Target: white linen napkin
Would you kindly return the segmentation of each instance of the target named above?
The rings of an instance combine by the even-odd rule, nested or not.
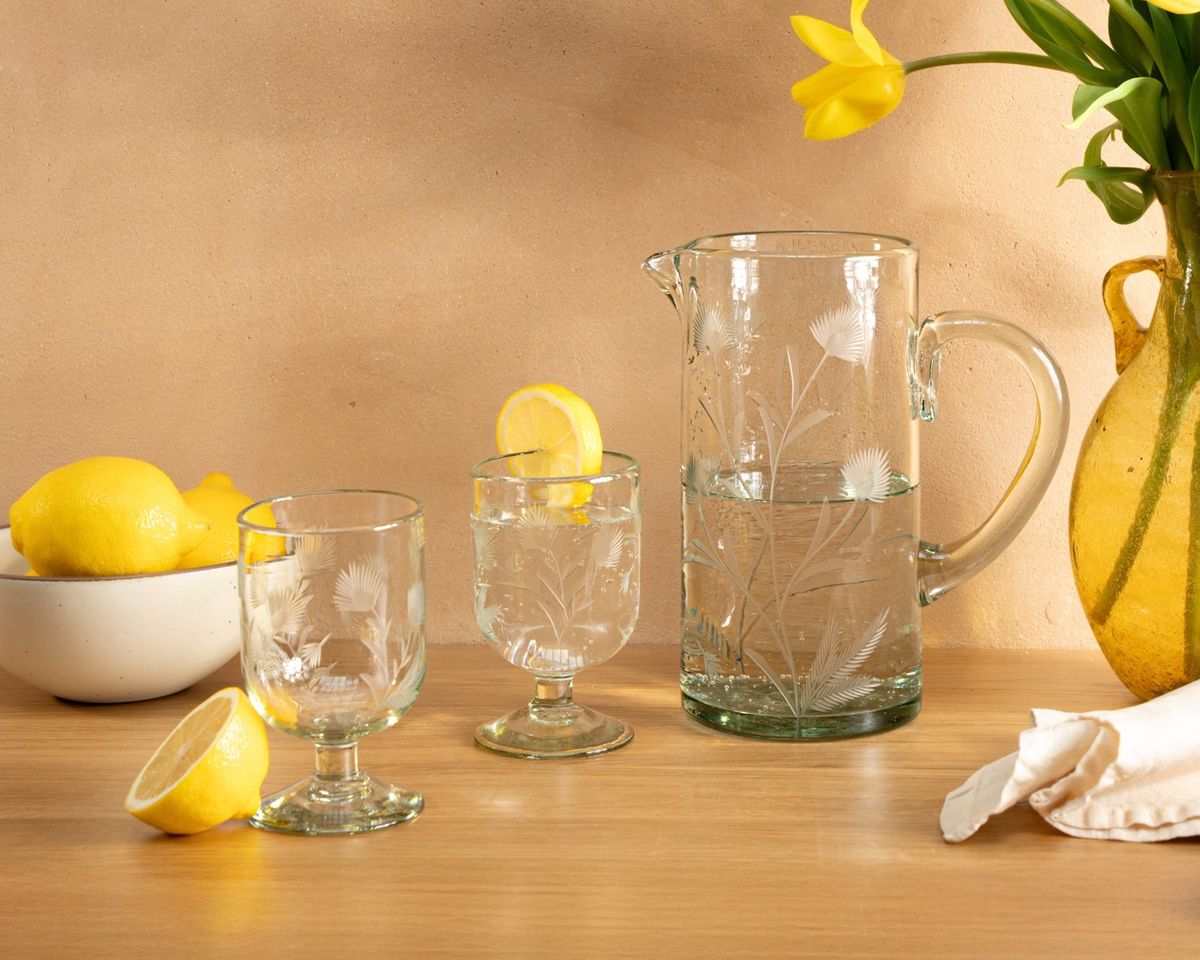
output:
[[[1020,734],[1019,750],[982,768],[947,796],[939,819],[945,841],[960,842],[975,833],[988,819],[1027,798],[1034,809],[1053,826],[1071,836],[1148,842],[1200,834],[1200,684],[1199,680],[1150,701],[1119,710],[1075,714],[1045,709],[1032,710],[1033,727]]]

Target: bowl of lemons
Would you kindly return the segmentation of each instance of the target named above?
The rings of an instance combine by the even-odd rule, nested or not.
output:
[[[143,700],[178,692],[213,672],[239,651],[240,635],[237,595],[237,514],[253,502],[224,473],[209,474],[196,488],[181,492],[166,473],[144,460],[105,456],[76,461],[42,476],[10,507],[8,528],[0,528],[0,667],[36,688],[65,699],[101,703]]]

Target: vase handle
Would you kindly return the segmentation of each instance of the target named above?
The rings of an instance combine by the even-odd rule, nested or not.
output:
[[[933,602],[992,562],[1022,529],[1046,491],[1063,453],[1069,418],[1069,401],[1062,373],[1052,356],[1039,341],[1016,325],[985,314],[958,311],[939,314],[924,321],[914,337],[911,358],[917,415],[930,422],[936,414],[936,381],[942,347],[951,340],[966,338],[983,340],[1004,350],[1025,368],[1035,392],[1036,410],[1033,434],[1023,460],[1009,486],[987,519],[966,537],[945,545],[921,541],[918,559],[918,587],[922,606]]]
[[[1134,274],[1145,271],[1154,272],[1161,281],[1165,270],[1165,259],[1161,257],[1143,257],[1119,263],[1110,269],[1104,278],[1102,287],[1104,303],[1113,329],[1115,348],[1116,369],[1118,374],[1122,373],[1140,350],[1147,336],[1147,331],[1140,326],[1129,307],[1124,295],[1124,286],[1127,279]]]

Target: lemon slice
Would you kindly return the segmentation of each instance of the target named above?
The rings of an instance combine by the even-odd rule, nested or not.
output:
[[[582,398],[560,385],[547,383],[526,387],[515,392],[504,403],[497,421],[497,444],[501,455],[536,450],[534,455],[511,462],[512,472],[519,476],[553,478],[585,475],[599,472],[603,461],[603,445],[596,414]]]
[[[125,810],[146,823],[172,835],[198,833],[231,819],[249,817],[257,810],[268,765],[267,729],[240,688],[228,687],[217,692],[191,711],[170,733],[136,777],[125,800]]]

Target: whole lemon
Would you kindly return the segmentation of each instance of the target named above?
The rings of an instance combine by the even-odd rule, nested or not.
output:
[[[236,560],[238,556],[238,528],[236,519],[239,512],[253,503],[253,499],[236,488],[231,478],[226,473],[214,472],[206,475],[198,486],[181,494],[185,502],[209,522],[209,530],[197,547],[183,557],[179,567],[190,568],[224,563]]]
[[[168,475],[148,462],[126,457],[102,456],[84,459],[53,470],[34,483],[9,509],[13,547],[43,576],[108,576],[160,572],[178,568],[181,557],[193,549],[207,532],[208,524],[187,504]]]

